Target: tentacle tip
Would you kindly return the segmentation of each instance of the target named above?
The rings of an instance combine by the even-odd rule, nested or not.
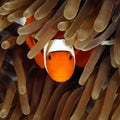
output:
[[[38,14],[37,11],[34,15],[34,17],[36,20],[40,20],[46,17],[47,15],[43,13],[42,14]]]
[[[64,14],[64,17],[68,20],[73,20],[74,18],[74,16],[70,14],[66,14],[68,15]]]
[[[102,22],[95,22],[94,25],[94,29],[96,32],[100,32],[104,31],[107,26],[107,25]]]
[[[29,53],[27,55],[28,59],[33,59],[34,58],[31,54],[31,52],[27,52]]]
[[[18,45],[22,45],[23,44],[20,40],[16,40],[16,44]]]
[[[2,118],[6,118],[7,114],[7,113],[6,109],[2,109],[0,112],[0,117]]]
[[[24,116],[25,115],[29,115],[30,113],[30,107],[29,106],[24,110],[23,111]]]
[[[92,93],[91,98],[92,96],[93,101],[94,100],[98,99],[99,96],[95,93]]]
[[[4,50],[9,48],[9,43],[6,41],[2,42],[1,45],[2,49],[4,49]]]
[[[71,10],[67,11],[69,10],[65,11],[64,12],[63,14],[64,16],[67,20],[73,20],[74,19],[76,15],[73,11],[73,9]]]
[[[32,16],[31,12],[27,10],[25,12],[24,10],[23,16],[26,18],[28,18]]]
[[[82,87],[85,83],[85,81],[82,81],[80,78],[79,83]]]

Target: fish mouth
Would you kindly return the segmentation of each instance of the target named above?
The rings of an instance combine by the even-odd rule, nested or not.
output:
[[[54,81],[59,82],[64,82],[68,81],[71,77],[70,75],[52,75],[50,76]]]

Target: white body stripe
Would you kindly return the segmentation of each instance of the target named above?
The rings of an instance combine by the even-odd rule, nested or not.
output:
[[[26,18],[24,17],[17,19],[15,22],[23,26],[24,26],[26,22]]]
[[[47,54],[51,52],[64,51],[69,51],[72,55],[74,58],[75,60],[75,57],[74,48],[70,46],[66,45],[65,40],[66,39],[53,39],[55,40],[51,40],[45,45],[44,50],[44,64],[47,71],[46,60],[46,58]],[[75,63],[74,64],[75,66]]]

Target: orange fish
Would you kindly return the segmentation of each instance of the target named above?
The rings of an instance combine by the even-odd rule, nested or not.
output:
[[[92,50],[87,52],[79,51],[81,50],[76,50],[72,47],[66,45],[65,43],[65,39],[63,38],[64,34],[63,32],[59,32],[54,36],[53,40],[50,40],[45,46],[42,51],[37,54],[34,58],[38,66],[42,67],[40,68],[45,68],[51,78],[55,81],[60,82],[64,82],[70,79],[73,74],[75,68],[75,64],[76,65],[80,67],[84,67],[86,64],[92,52]],[[35,42],[32,37],[28,37],[26,41],[26,43],[30,49],[35,45]],[[32,16],[31,18],[27,19],[27,23],[26,24],[30,23],[33,18]]]

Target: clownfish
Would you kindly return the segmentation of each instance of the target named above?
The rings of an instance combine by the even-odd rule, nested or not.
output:
[[[92,50],[85,52],[79,50],[75,50],[73,47],[66,45],[64,37],[64,33],[62,32],[58,32],[54,37],[54,38],[47,43],[44,47],[42,51],[41,51],[36,55],[34,59],[35,59],[36,64],[41,68],[45,68],[49,75],[54,81],[59,82],[64,82],[70,79],[73,74],[74,70],[76,65],[80,67],[84,67],[86,64],[92,52]],[[30,36],[26,39],[26,43],[30,50],[35,44],[36,44],[34,39]],[[30,18],[26,20],[26,24],[29,24],[33,18],[32,16],[31,18]]]

